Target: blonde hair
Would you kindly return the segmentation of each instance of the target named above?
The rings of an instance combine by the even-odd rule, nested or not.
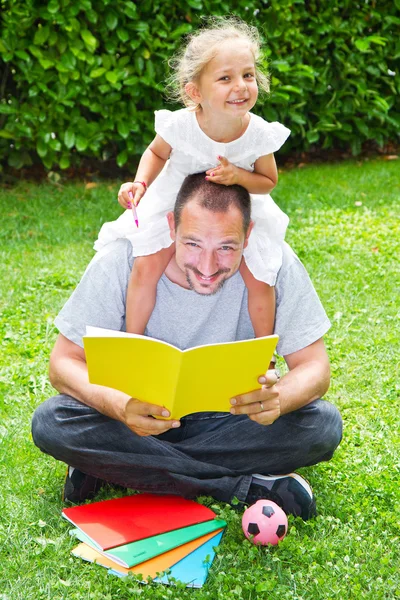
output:
[[[256,27],[251,26],[235,17],[209,17],[206,22],[206,26],[190,35],[186,44],[181,49],[179,53],[168,62],[172,72],[167,85],[168,95],[171,100],[181,102],[187,107],[193,110],[198,110],[201,106],[195,103],[185,91],[186,84],[192,81],[197,81],[206,65],[217,55],[220,45],[227,40],[238,39],[245,40],[249,45],[254,57],[256,79],[260,89],[267,93],[269,92],[269,78],[267,73],[263,71],[262,62],[264,58],[261,49],[261,42],[259,33]]]

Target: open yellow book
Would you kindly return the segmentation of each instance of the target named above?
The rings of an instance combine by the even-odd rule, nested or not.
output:
[[[206,411],[229,412],[231,406],[229,400],[237,395],[261,388],[257,378],[267,371],[278,340],[276,335],[241,341],[198,346],[183,351],[168,343],[149,337],[88,326],[83,340],[88,368],[90,382],[120,390],[139,400],[165,406],[171,413],[171,418],[178,419],[190,413]]]

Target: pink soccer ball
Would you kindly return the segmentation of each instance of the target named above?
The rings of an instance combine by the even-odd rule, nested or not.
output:
[[[245,510],[242,519],[242,526],[245,536],[253,543],[257,545],[276,545],[286,536],[288,525],[288,521],[285,512],[274,502],[267,500],[261,499]]]

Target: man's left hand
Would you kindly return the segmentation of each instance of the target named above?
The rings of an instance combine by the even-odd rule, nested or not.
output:
[[[237,395],[231,402],[232,407],[230,411],[233,415],[247,414],[251,420],[263,425],[269,425],[278,419],[281,414],[280,397],[279,386],[276,385],[279,379],[275,370],[270,370],[264,375],[259,377],[258,382],[262,384],[261,388],[241,395]]]
[[[215,168],[209,169],[206,173],[207,176],[206,179],[214,183],[221,184],[227,186],[233,185],[238,183],[239,173],[239,168],[234,165],[230,162],[223,156],[218,156],[218,160],[220,161],[220,165],[216,166]]]

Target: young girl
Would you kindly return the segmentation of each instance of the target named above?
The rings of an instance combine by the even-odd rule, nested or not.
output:
[[[155,111],[156,136],[142,156],[134,181],[122,184],[117,199],[126,210],[117,221],[103,225],[95,246],[96,251],[116,238],[127,237],[131,242],[135,259],[127,294],[127,308],[126,323],[127,331],[143,334],[155,304],[157,284],[174,252],[166,215],[173,208],[177,194],[183,180],[188,174],[206,172],[206,178],[217,185],[241,184],[251,194],[253,229],[239,270],[248,289],[248,307],[256,337],[273,334],[275,306],[274,283],[281,264],[281,246],[289,219],[277,206],[268,194],[277,184],[277,171],[273,153],[280,148],[291,132],[278,122],[269,123],[250,112],[257,100],[258,86],[269,92],[269,79],[259,70],[260,44],[257,30],[235,19],[225,19],[193,34],[180,56],[174,60],[174,79],[179,96],[186,108],[173,112],[166,110]],[[137,208],[138,228],[135,223],[132,205]]]

